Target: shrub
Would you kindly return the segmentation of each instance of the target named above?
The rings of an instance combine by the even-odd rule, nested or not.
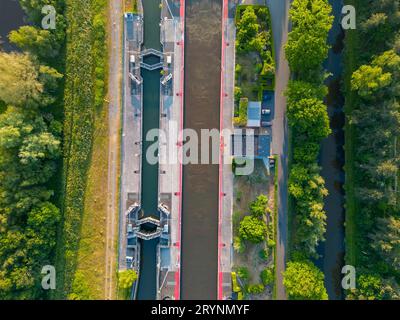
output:
[[[292,262],[288,262],[286,271],[284,273],[283,283],[290,299],[297,300],[327,300],[328,296],[324,284],[324,275],[311,261],[303,260],[304,261]]]
[[[248,287],[248,292],[251,294],[261,294],[264,290],[265,288],[263,284],[253,284]]]
[[[270,285],[274,282],[274,276],[273,269],[269,268],[265,268],[260,274],[260,277],[262,282],[265,286]]]
[[[121,289],[127,289],[131,288],[134,283],[137,279],[137,274],[134,270],[128,269],[130,270],[124,270],[119,272],[118,279],[118,284]]]
[[[254,243],[259,243],[265,240],[267,232],[267,227],[263,221],[259,219],[252,216],[247,216],[241,221],[240,225],[239,230],[240,237],[245,240],[247,240]]]

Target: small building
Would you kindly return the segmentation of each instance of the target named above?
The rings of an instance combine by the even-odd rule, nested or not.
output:
[[[262,160],[269,173],[270,166],[271,150],[271,136],[268,134],[251,135],[241,134],[235,134],[231,136],[231,153],[233,158],[240,159],[258,160]]]

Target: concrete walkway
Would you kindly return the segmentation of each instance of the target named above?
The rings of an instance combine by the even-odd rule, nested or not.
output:
[[[123,12],[122,5],[122,0],[111,1],[109,5],[109,30],[110,36],[109,75],[108,87],[109,107],[109,145],[108,168],[108,206],[106,224],[106,241],[105,264],[106,273],[105,274],[105,299],[113,299],[115,296],[115,271],[116,257],[115,246],[117,235],[116,229],[118,216],[118,203],[117,199],[118,195],[118,181],[119,135],[120,121],[121,101],[120,97],[121,83],[121,64],[122,32],[122,16]]]

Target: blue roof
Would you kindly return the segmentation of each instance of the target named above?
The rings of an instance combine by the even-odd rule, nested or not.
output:
[[[270,146],[271,140],[269,135],[259,135],[258,138],[258,149],[257,156],[259,157],[266,158],[270,156]]]
[[[261,116],[261,102],[257,101],[257,102],[250,101],[248,104],[247,116],[248,118],[247,126],[250,127],[258,127],[260,126]]]

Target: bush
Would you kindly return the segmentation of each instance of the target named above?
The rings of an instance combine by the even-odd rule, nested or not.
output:
[[[119,272],[118,279],[118,284],[121,289],[130,289],[133,285],[134,283],[137,279],[137,274],[134,270],[128,269],[130,270],[124,270]]]
[[[304,261],[292,262],[288,262],[286,270],[284,274],[283,284],[290,299],[297,300],[327,300],[328,296],[324,284],[324,275],[311,261],[303,260]]]
[[[250,274],[247,268],[245,267],[238,267],[237,270],[237,274],[240,278],[242,280],[245,282],[247,282],[249,280]]]
[[[241,221],[240,225],[239,230],[240,237],[244,240],[247,240],[254,243],[259,243],[265,240],[267,232],[267,227],[263,221],[259,219],[252,216],[247,216]]]
[[[248,287],[248,292],[251,294],[256,294],[254,295],[261,294],[264,290],[265,288],[263,284],[253,284]]]
[[[260,277],[262,282],[265,286],[273,284],[274,280],[274,276],[273,269],[267,268],[260,273]]]
[[[268,207],[268,197],[265,195],[259,195],[256,200],[253,201],[250,205],[250,211],[253,216],[258,218],[262,218],[267,212],[271,212],[270,211]]]
[[[244,242],[243,241],[240,237],[234,237],[234,242],[233,246],[235,251],[239,253],[243,253],[244,252],[246,247]]]

